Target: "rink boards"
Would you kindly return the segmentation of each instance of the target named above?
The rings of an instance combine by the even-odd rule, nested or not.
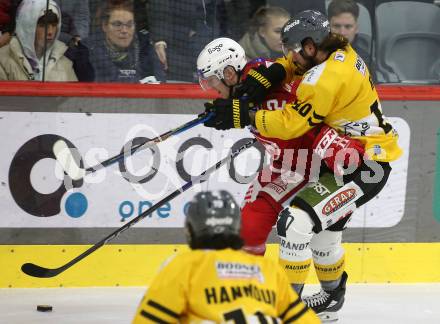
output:
[[[147,286],[160,268],[163,262],[173,255],[187,249],[186,245],[110,245],[106,246],[56,277],[48,279],[41,279],[29,277],[18,270],[24,262],[32,262],[45,267],[55,268],[60,266],[86,250],[90,246],[80,245],[59,246],[54,245],[0,246],[0,255],[6,260],[0,278],[0,288],[72,287],[105,286]],[[440,243],[344,243],[346,254],[346,269],[349,274],[349,283],[393,283],[440,282]],[[267,255],[272,258],[277,258],[278,252],[278,244],[269,244]],[[318,282],[312,269],[307,282],[312,283]]]

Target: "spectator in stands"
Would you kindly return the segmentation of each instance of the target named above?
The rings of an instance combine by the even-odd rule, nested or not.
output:
[[[136,30],[140,32],[147,31],[149,30],[148,25],[148,11],[147,9],[149,0],[133,0],[134,15],[136,26]]]
[[[61,10],[61,20],[62,22],[59,40],[67,44],[73,43],[77,45],[79,40],[88,37],[90,16],[88,0],[55,0],[60,8]],[[10,38],[14,31],[15,27],[15,11],[22,0],[2,0],[0,3],[0,31],[6,35],[4,36],[0,35],[0,48],[4,43],[3,38],[9,37]]]
[[[55,0],[58,4],[61,10],[62,16],[62,22],[60,36],[60,40],[64,42],[69,45],[71,43],[78,44],[79,40],[87,38],[89,33],[90,16],[89,7],[89,0]]]
[[[289,20],[290,16],[288,12],[282,8],[278,7],[261,7],[253,16],[248,32],[243,36],[239,43],[244,49],[248,59],[252,59],[261,57],[274,59],[283,55],[282,49],[281,32],[283,25]]]
[[[148,32],[138,33],[135,32],[135,22],[132,1],[110,0],[104,2],[103,6],[100,10],[102,13],[100,21],[101,30],[95,33],[89,38],[85,42],[90,52],[90,59],[95,72],[95,81],[104,82],[124,82],[132,83],[139,82],[147,77],[154,77],[159,80],[164,81],[164,72],[160,70],[160,63],[151,45]]]
[[[133,4],[133,8],[136,32],[144,32],[149,30],[148,23],[148,13],[147,15],[148,2],[151,0],[132,0]],[[94,34],[101,29],[101,21],[102,11],[109,0],[93,0],[89,2],[90,14],[92,18],[91,19],[90,34]]]
[[[0,47],[2,47],[7,44],[8,44],[11,38],[15,28],[15,12],[19,2],[18,0],[1,0],[0,3]]]
[[[225,2],[224,0],[150,0],[149,9],[149,20],[151,35],[157,55],[167,72],[167,80],[194,82],[198,79],[194,72],[197,57],[204,45],[213,39],[227,33],[227,20]],[[247,19],[247,14],[246,16],[241,18]]]
[[[58,40],[61,23],[61,15],[59,7],[53,0],[23,0],[17,10],[16,21],[16,36],[12,37],[10,43],[0,49],[0,80],[27,80],[60,81],[78,81],[73,69],[72,62],[63,54],[67,51],[67,46]],[[47,5],[47,1],[49,1],[48,10],[46,11]]]
[[[360,45],[358,36],[359,28],[358,24],[359,10],[358,4],[352,0],[332,0],[328,7],[328,17],[330,24],[331,32],[342,35],[347,38],[353,48],[364,60],[370,69],[371,74],[371,63],[369,50]]]
[[[88,57],[88,51],[79,41],[87,37],[89,30],[89,23],[90,17],[88,0],[55,0],[61,11],[61,27],[60,34],[58,39],[68,45],[69,49],[66,51],[65,56],[72,60],[75,73],[79,81],[93,81],[94,77]],[[15,11],[22,0],[2,0],[0,7],[0,18],[2,15],[2,7],[9,6],[9,16],[14,17],[8,25],[6,36],[12,35],[15,28]],[[0,36],[0,48],[2,45],[1,34]]]
[[[247,32],[251,18],[256,10],[253,10],[253,6],[255,5],[255,0],[230,0],[224,1],[226,16],[227,18],[224,22],[226,29],[226,33],[221,36],[228,35],[228,37],[238,41]],[[260,6],[256,8],[257,10]]]
[[[305,10],[316,10],[322,12],[326,12],[326,0],[267,0],[267,6],[276,6],[284,8],[285,10],[289,12],[291,16],[296,14]]]
[[[7,30],[8,25],[10,25],[11,18],[10,15],[10,10],[11,4],[9,0],[5,0],[1,2],[0,3],[0,48],[10,42],[11,34],[9,30]]]

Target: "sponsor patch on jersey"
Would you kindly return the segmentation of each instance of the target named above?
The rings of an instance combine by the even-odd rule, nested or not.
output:
[[[365,63],[359,55],[358,55],[356,59],[355,66],[355,67],[361,74],[365,76],[367,68]]]
[[[345,54],[342,52],[336,52],[334,59],[334,60],[342,62],[346,61],[345,60]]]
[[[326,152],[329,147],[338,136],[338,134],[335,129],[330,128],[324,135],[320,140],[316,147],[314,151],[316,154],[322,158],[324,158]]]
[[[297,243],[288,241],[282,238],[281,237],[280,247],[286,249],[296,251],[300,251],[304,250],[309,247],[310,242],[304,243]]]
[[[373,148],[374,148],[374,155],[381,155],[382,153],[382,149],[380,145],[376,144]]]
[[[324,62],[320,64],[307,71],[302,82],[303,84],[307,84],[314,85],[317,83],[325,68],[326,64],[326,62]]]
[[[269,189],[273,190],[276,194],[280,195],[285,191],[286,187],[286,185],[282,186],[279,185],[274,183],[270,183],[265,186]]]
[[[217,277],[224,279],[255,279],[262,283],[264,282],[264,277],[259,266],[254,264],[249,264],[234,262],[224,262],[218,261],[216,264]]]
[[[312,186],[315,191],[321,196],[323,196],[327,195],[331,193],[329,189],[321,183],[319,182],[317,182],[312,185]]]
[[[327,216],[331,214],[347,204],[351,201],[356,197],[356,190],[351,188],[352,189],[347,189],[340,192],[333,196],[324,206],[322,210],[322,213]]]

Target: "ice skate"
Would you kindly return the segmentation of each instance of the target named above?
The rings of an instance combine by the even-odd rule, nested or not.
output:
[[[346,284],[348,276],[345,271],[342,275],[341,280],[337,288],[333,290],[325,290],[321,289],[318,293],[312,295],[303,297],[303,301],[306,305],[314,310],[318,315],[323,322],[334,322],[338,320],[338,312],[342,307],[344,303],[344,299],[346,288]]]

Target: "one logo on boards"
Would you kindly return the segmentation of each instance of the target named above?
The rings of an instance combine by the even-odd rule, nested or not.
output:
[[[66,142],[70,148],[75,148],[73,144],[65,138],[57,135],[49,134],[44,134],[33,138],[22,145],[15,154],[11,163],[8,176],[10,191],[13,198],[19,207],[29,214],[38,217],[49,217],[59,214],[61,209],[61,201],[67,190],[64,184],[66,182],[71,183],[73,188],[79,188],[84,184],[82,179],[74,181],[66,174],[64,174],[64,181],[62,181],[57,189],[50,193],[41,193],[35,189],[35,184],[32,183],[31,174],[33,167],[40,161],[44,159],[55,159],[52,149],[55,142],[61,139]],[[86,198],[82,193],[74,192],[69,195],[65,201],[65,209],[67,214],[72,217],[79,217],[83,215],[87,209],[88,203]],[[78,165],[83,168],[83,162],[79,156],[74,156]]]
[[[63,140],[71,150],[76,164],[84,168],[83,160],[78,150],[72,142],[62,136],[51,134],[44,134],[35,137],[29,140],[20,147],[12,160],[9,171],[9,185],[12,197],[20,208],[29,214],[38,217],[48,217],[58,215],[61,210],[61,206],[63,198],[67,192],[66,183],[70,189],[80,188],[83,184],[84,180],[73,180],[64,172],[64,178],[56,189],[48,193],[42,193],[37,190],[39,183],[33,183],[31,173],[35,165],[44,159],[56,159],[53,150],[54,143],[59,140]],[[64,209],[67,215],[71,217],[76,218],[83,216],[86,212],[88,207],[88,201],[85,195],[80,192],[69,192],[64,203]],[[156,148],[149,148],[153,153],[153,165],[150,171],[146,175],[136,176],[130,173],[127,169],[124,160],[118,161],[120,171],[122,176],[126,181],[136,183],[144,183],[152,179],[158,171],[158,166],[160,162],[160,157],[156,152]],[[136,137],[123,146],[121,152],[128,150],[133,146],[150,139],[142,137]],[[163,215],[167,211],[161,211],[160,217],[169,217]]]

